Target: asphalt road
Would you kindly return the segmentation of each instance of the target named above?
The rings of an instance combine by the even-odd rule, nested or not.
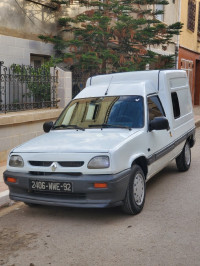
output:
[[[147,184],[147,193],[145,206],[141,214],[134,216],[128,216],[122,213],[118,208],[112,209],[73,209],[41,206],[34,208],[27,207],[22,202],[0,210],[0,265],[35,266],[56,265],[60,266],[71,265],[75,266],[114,265],[124,266],[128,265],[145,266],[169,265],[188,266],[200,265],[200,163],[199,159],[200,143],[200,128],[196,132],[197,142],[192,151],[192,164],[190,170],[184,173],[178,173],[174,162],[153,178]]]

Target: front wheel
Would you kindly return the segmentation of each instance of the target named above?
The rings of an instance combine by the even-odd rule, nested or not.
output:
[[[133,215],[140,213],[142,211],[144,204],[145,201],[146,187],[145,177],[143,171],[140,166],[136,165],[133,165],[130,176],[130,178],[123,206],[122,205],[122,209],[125,213]]]
[[[191,152],[190,145],[188,141],[186,141],[185,145],[182,151],[178,157],[176,159],[176,164],[179,171],[186,171],[190,168],[191,160]]]

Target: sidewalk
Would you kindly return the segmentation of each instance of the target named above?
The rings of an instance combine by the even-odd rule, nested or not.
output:
[[[3,178],[3,172],[5,171],[6,167],[6,162],[4,163],[0,163],[0,207],[4,205],[10,204],[9,193],[7,185],[4,183]]]
[[[12,201],[9,198],[9,193],[7,185],[4,183],[3,178],[3,173],[6,169],[6,162],[2,163],[0,163],[0,207],[11,204]],[[196,127],[200,127],[200,106],[194,108],[195,122]]]

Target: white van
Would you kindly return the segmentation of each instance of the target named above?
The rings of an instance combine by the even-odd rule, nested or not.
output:
[[[129,214],[137,214],[142,210],[145,200],[145,185],[148,180],[167,165],[171,160],[176,159],[178,170],[185,171],[189,169],[191,161],[191,153],[190,148],[195,144],[195,128],[190,91],[186,72],[181,70],[173,70],[159,71],[150,71],[130,72],[96,76],[88,79],[86,87],[69,103],[55,123],[47,121],[44,125],[45,134],[31,140],[13,149],[9,155],[7,169],[4,173],[4,180],[9,187],[11,199],[24,202],[29,205],[40,204],[75,207],[106,207],[121,206],[124,211]]]

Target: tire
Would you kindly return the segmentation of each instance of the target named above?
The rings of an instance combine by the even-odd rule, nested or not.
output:
[[[126,194],[124,202],[124,204],[122,207],[123,212],[124,212],[131,215],[135,215],[141,212],[143,208],[145,200],[146,189],[146,185],[145,178],[143,171],[140,166],[136,165],[133,165],[130,176],[129,184],[128,185]]]
[[[190,168],[191,160],[191,152],[190,145],[188,141],[186,141],[185,145],[182,151],[178,157],[176,159],[176,164],[179,171],[184,172],[182,171],[186,171]]]

